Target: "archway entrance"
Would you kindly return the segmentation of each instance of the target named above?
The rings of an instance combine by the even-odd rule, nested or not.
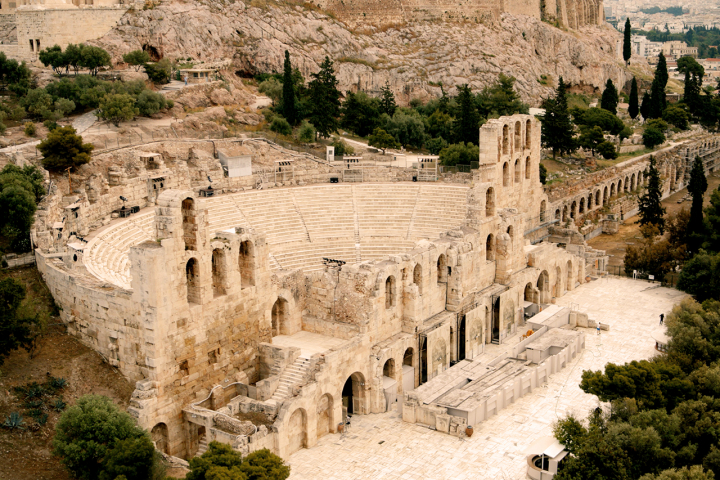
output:
[[[359,372],[355,372],[348,378],[343,387],[342,394],[342,400],[343,418],[345,419],[348,414],[360,414],[364,413],[364,386],[365,382],[364,375]]]
[[[419,364],[420,371],[419,376],[420,380],[419,383],[422,384],[427,382],[428,371],[427,373],[428,365],[427,342],[427,337],[424,335],[420,337],[420,366]]]
[[[572,283],[573,277],[573,273],[572,262],[568,260],[567,265],[567,284],[566,288],[569,292],[573,287]]]
[[[287,301],[279,297],[273,306],[272,311],[272,336],[277,336],[283,334],[285,329],[285,324],[287,313]]]
[[[492,343],[499,344],[500,328],[500,297],[493,297],[492,320]]]
[[[541,273],[537,281],[537,287],[539,291],[540,298],[539,299],[539,303],[548,303],[548,296],[550,287],[549,278],[549,274],[544,269]]]
[[[168,431],[166,423],[158,423],[152,428],[151,432],[151,436],[152,440],[155,444],[157,449],[158,450],[168,455]]]
[[[403,357],[402,376],[402,385],[403,391],[411,390],[417,387],[418,385],[416,378],[414,363],[414,348],[407,348],[405,352]]]
[[[458,361],[462,360],[466,358],[466,319],[465,315],[461,315],[461,316],[458,328],[458,346],[457,353],[458,351],[457,359]]]
[[[289,443],[288,454],[291,454],[303,448],[307,448],[307,415],[304,409],[299,408],[293,412],[288,423],[288,435]]]

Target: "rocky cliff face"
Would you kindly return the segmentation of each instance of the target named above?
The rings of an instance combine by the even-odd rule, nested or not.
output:
[[[183,2],[168,2],[149,10],[130,10],[112,31],[95,42],[112,53],[118,62],[122,53],[143,48],[160,57],[213,61],[227,59],[239,75],[250,75],[261,72],[282,71],[284,51],[289,49],[294,64],[307,76],[316,71],[326,55],[333,58],[341,90],[376,92],[388,81],[400,102],[440,95],[440,83],[450,92],[455,85],[467,83],[474,89],[479,89],[495,81],[500,72],[517,77],[517,88],[524,100],[534,104],[551,92],[559,76],[573,85],[589,89],[601,89],[608,77],[621,86],[632,77],[615,55],[616,44],[619,34],[608,26],[590,26],[570,31],[561,30],[531,17],[502,14],[499,21],[486,24],[471,22],[409,22],[390,28],[369,27],[363,32],[350,30],[345,24],[318,10],[303,6],[267,2],[258,7],[262,0],[228,3],[188,0]]]

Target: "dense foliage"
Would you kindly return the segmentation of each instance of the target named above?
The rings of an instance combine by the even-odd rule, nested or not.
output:
[[[53,452],[76,478],[84,480],[113,480],[122,475],[128,480],[147,480],[157,475],[160,468],[153,444],[147,432],[136,425],[131,416],[118,408],[109,398],[99,395],[85,395],[63,413],[56,426],[56,432],[53,441]]]
[[[39,325],[39,318],[36,314],[32,315],[23,311],[22,304],[26,296],[25,287],[17,280],[10,278],[6,278],[0,281],[0,366],[10,353],[20,348],[30,349],[36,336]]]
[[[634,33],[644,35],[651,41],[661,42],[670,41],[684,41],[690,46],[698,47],[698,58],[715,58],[719,55],[717,46],[720,45],[720,29],[717,27],[708,28],[703,26],[696,26],[688,29],[685,33],[673,34],[666,30],[637,31]],[[679,7],[670,7],[673,8],[681,8]]]
[[[37,203],[45,193],[43,185],[44,181],[43,176],[35,166],[28,166],[21,168],[9,163],[0,172],[0,234],[10,242],[10,249],[19,254],[30,250],[29,232],[34,219],[34,215],[37,208]]]
[[[71,44],[66,47],[64,52],[58,44],[47,48],[39,52],[38,57],[41,62],[47,67],[51,67],[56,73],[60,73],[64,70],[67,75],[71,67],[76,74],[82,69],[87,69],[93,76],[97,75],[98,70],[103,67],[110,65],[111,58],[108,52],[99,47],[80,44]]]
[[[281,458],[266,449],[259,450],[249,454],[243,459],[241,455],[226,444],[213,441],[208,446],[208,450],[201,456],[190,459],[190,471],[186,476],[186,480],[286,480],[290,474],[290,467],[286,466]]]
[[[660,174],[657,168],[657,163],[654,157],[651,155],[648,167],[644,173],[644,178],[648,179],[643,193],[639,196],[638,206],[640,221],[640,225],[654,225],[658,229],[660,233],[663,233],[665,225],[665,218],[664,220],[665,209],[661,203],[662,195]]]
[[[90,161],[90,154],[94,147],[92,144],[84,144],[81,136],[77,134],[75,129],[71,126],[57,128],[50,132],[45,140],[40,143],[37,148],[43,155],[42,163],[45,168],[51,171],[59,171],[85,164]]]

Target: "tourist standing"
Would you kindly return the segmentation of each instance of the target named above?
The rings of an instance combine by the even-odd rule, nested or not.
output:
[[[662,326],[664,321],[664,313],[661,313],[660,316],[660,326]]]

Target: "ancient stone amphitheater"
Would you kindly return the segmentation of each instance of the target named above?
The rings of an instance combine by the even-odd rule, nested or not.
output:
[[[539,323],[535,335],[517,343],[533,324],[529,314],[554,312],[553,299],[604,273],[607,256],[587,246],[585,239],[617,228],[620,217],[633,213],[648,157],[640,157],[547,189],[539,182],[540,125],[532,115],[517,115],[488,121],[479,131],[479,167],[471,173],[442,174],[437,182],[413,182],[418,169],[368,165],[357,183],[329,183],[347,168],[251,139],[167,141],[99,154],[73,176],[74,192],[66,196],[56,184],[41,204],[32,233],[38,265],[69,329],[136,384],[129,409],[164,453],[189,458],[203,452],[210,440],[224,441],[243,453],[266,447],[283,456],[314,445],[321,436],[335,434],[348,415],[384,412],[400,402],[404,421],[423,423],[443,432],[461,435],[469,421],[479,423],[565,366],[585,346],[581,333],[570,337]],[[658,153],[665,196],[685,185],[694,156],[701,156],[709,173],[720,166],[720,141],[706,135]],[[252,172],[242,178],[225,176],[218,152],[253,155]],[[511,341],[530,350],[494,360],[493,350]],[[465,370],[472,373],[477,389],[451,391]],[[274,176],[268,165],[295,162],[291,176]],[[123,202],[140,210],[127,218],[117,218]],[[451,392],[457,409],[437,400],[438,392]],[[549,356],[537,349],[560,345],[560,352]],[[211,178],[214,196],[205,197]],[[579,315],[565,317],[580,326]],[[529,343],[541,336],[534,352]]]

